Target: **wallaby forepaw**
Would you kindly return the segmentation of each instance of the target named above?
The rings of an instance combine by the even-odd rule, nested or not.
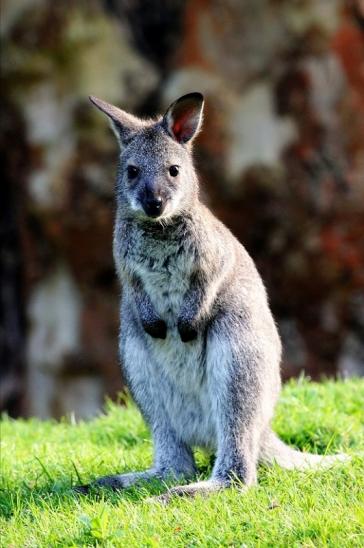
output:
[[[124,485],[127,483],[122,476],[115,475],[113,476],[107,476],[100,478],[89,484],[75,486],[73,489],[74,492],[78,494],[86,495],[93,491],[97,491],[104,488],[116,491],[124,488],[128,485]]]
[[[167,326],[163,319],[159,319],[151,322],[144,322],[143,325],[144,331],[149,334],[152,338],[166,339],[167,331]]]
[[[89,485],[78,485],[74,487],[73,486],[72,491],[76,494],[85,495],[89,494],[91,490],[91,486]]]
[[[178,329],[182,342],[188,342],[192,341],[196,339],[198,334],[197,330],[190,324],[185,322],[179,322],[178,325]]]
[[[154,502],[158,502],[165,505],[172,501],[175,497],[185,497],[192,498],[198,495],[203,496],[207,496],[211,494],[230,487],[228,483],[216,480],[206,480],[190,484],[178,486],[170,488],[167,492],[160,495],[147,500]]]

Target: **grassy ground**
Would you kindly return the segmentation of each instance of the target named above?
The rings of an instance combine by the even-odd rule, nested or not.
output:
[[[152,448],[149,434],[138,413],[132,405],[126,409],[110,404],[105,415],[89,423],[74,424],[69,419],[59,423],[3,419],[1,426],[2,447],[1,456],[1,492],[0,509],[1,545],[5,547],[107,546],[135,547],[218,546],[338,546],[364,546],[364,461],[363,457],[364,447],[364,381],[328,382],[322,385],[302,381],[285,386],[273,425],[285,441],[302,449],[319,453],[345,451],[354,456],[350,464],[340,464],[329,470],[317,472],[287,472],[277,467],[259,470],[259,485],[245,492],[233,489],[214,495],[207,499],[175,500],[167,507],[147,501],[150,495],[164,491],[164,486],[159,484],[115,494],[107,492],[82,497],[69,492],[73,484],[88,481],[100,475],[145,468],[151,463]],[[201,475],[205,479],[210,469],[209,457],[197,452]]]

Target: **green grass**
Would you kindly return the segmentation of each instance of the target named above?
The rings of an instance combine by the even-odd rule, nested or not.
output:
[[[364,546],[364,430],[363,426],[364,381],[355,380],[317,384],[303,380],[285,385],[276,413],[274,427],[284,440],[302,449],[320,453],[345,451],[353,456],[352,462],[338,465],[327,471],[291,472],[274,467],[259,469],[259,485],[246,491],[231,489],[213,495],[207,499],[175,499],[167,507],[148,501],[149,496],[164,491],[164,486],[159,483],[119,493],[104,492],[84,497],[70,493],[71,486],[80,482],[87,482],[100,475],[145,468],[151,464],[152,447],[148,431],[133,404],[125,408],[109,403],[106,414],[91,422],[75,424],[66,419],[61,422],[4,419],[1,424],[2,449],[1,458],[0,542],[3,547],[111,546],[131,547],[226,546],[313,546]],[[210,470],[210,459],[200,452],[196,452],[202,478],[206,478]]]

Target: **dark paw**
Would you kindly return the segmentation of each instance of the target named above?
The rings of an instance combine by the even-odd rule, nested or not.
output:
[[[188,342],[192,341],[196,339],[198,334],[197,330],[190,324],[183,322],[179,322],[178,325],[178,329],[182,342]]]
[[[167,334],[167,327],[166,323],[162,320],[160,319],[152,322],[145,322],[143,323],[143,327],[146,333],[148,333],[150,336],[154,338],[165,339]]]
[[[75,494],[86,495],[94,493],[100,492],[101,489],[108,489],[114,491],[125,488],[120,476],[115,475],[116,476],[106,476],[99,479],[89,484],[83,485],[79,485],[75,486],[72,490]]]
[[[85,495],[89,494],[91,490],[91,486],[89,485],[78,485],[74,487],[73,487],[72,491],[77,494]]]

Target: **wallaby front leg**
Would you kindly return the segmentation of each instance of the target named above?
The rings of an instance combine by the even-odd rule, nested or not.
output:
[[[211,320],[214,314],[214,301],[218,293],[224,278],[224,271],[221,260],[213,263],[205,259],[201,268],[193,273],[190,279],[190,286],[184,296],[177,323],[178,330],[182,341],[187,342],[191,341],[197,338],[198,333],[203,331],[209,320]]]
[[[145,291],[142,282],[135,276],[132,281],[132,290],[139,317],[143,328],[145,332],[154,338],[165,339],[167,334],[167,326],[164,320],[159,317],[148,295]]]
[[[177,324],[178,329],[182,342],[189,342],[197,338],[198,332],[202,327],[204,318],[205,302],[206,286],[203,282],[201,275],[196,273],[192,276],[189,289],[184,297]]]

